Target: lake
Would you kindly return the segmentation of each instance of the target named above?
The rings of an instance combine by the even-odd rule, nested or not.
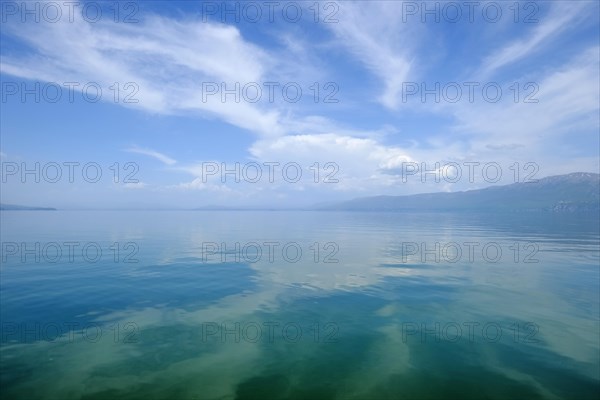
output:
[[[4,399],[94,399],[388,399],[490,398],[595,399],[600,390],[600,235],[597,217],[543,213],[494,215],[490,214],[264,211],[2,211],[2,256],[0,288],[1,333],[0,378]]]

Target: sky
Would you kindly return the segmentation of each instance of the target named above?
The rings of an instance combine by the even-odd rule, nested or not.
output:
[[[574,172],[599,172],[600,146],[600,3],[596,1],[489,2],[339,1],[224,2],[220,1],[26,2],[1,1],[0,118],[0,154],[2,165],[1,203],[74,209],[185,209],[210,206],[288,208],[369,196],[468,190]]]

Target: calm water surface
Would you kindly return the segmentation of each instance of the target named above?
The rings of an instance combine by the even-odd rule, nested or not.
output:
[[[596,398],[600,390],[600,323],[599,228],[597,218],[553,215],[500,215],[302,212],[52,212],[1,212],[2,254],[0,277],[1,345],[0,350],[2,399],[97,399],[307,399],[522,398],[573,399]]]

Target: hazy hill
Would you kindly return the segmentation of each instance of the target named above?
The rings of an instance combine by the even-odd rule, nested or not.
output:
[[[49,211],[53,211],[57,210],[55,208],[43,207],[33,207],[17,205],[4,204],[0,204],[0,210],[24,210],[22,211],[30,210]]]
[[[520,183],[461,192],[420,194],[404,196],[379,196],[359,198],[348,201],[315,207],[320,210],[375,211],[513,211],[598,212],[600,208],[600,174],[579,172],[565,175],[547,177],[540,179],[536,182]]]

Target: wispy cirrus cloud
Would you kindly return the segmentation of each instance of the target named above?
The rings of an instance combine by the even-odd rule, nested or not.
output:
[[[59,83],[80,82],[79,91],[84,83],[92,82],[98,84],[104,93],[111,93],[102,100],[113,100],[110,87],[116,82],[122,86],[133,82],[125,94],[133,94],[129,100],[119,99],[118,105],[144,110],[154,114],[180,114],[191,113],[210,118],[215,117],[233,125],[261,135],[275,135],[285,133],[277,105],[266,106],[261,103],[222,101],[221,95],[203,96],[203,83],[226,83],[230,89],[237,81],[242,84],[269,81],[284,62],[292,72],[294,63],[283,57],[276,57],[245,39],[235,26],[191,18],[180,20],[148,14],[137,24],[115,24],[110,21],[88,22],[76,13],[72,22],[63,19],[56,23],[44,21],[27,23],[25,28],[20,21],[11,20],[3,26],[3,33],[26,45],[19,53],[3,53],[0,69],[2,73],[28,79]]]
[[[137,147],[136,145],[125,150],[126,152],[141,154],[149,156],[154,158],[167,165],[173,165],[178,162],[174,159],[169,157],[157,151],[150,149]]]
[[[415,56],[413,50],[418,37],[413,30],[413,26],[401,22],[403,2],[399,1],[392,2],[347,2],[339,3],[340,11],[339,23],[333,24],[329,26],[338,39],[338,45],[346,49],[383,82],[384,89],[378,97],[378,101],[386,108],[393,109],[398,108],[403,82],[407,81],[414,72]]]
[[[480,145],[521,145],[525,151],[541,150],[548,141],[561,138],[567,142],[572,141],[580,131],[598,128],[598,113],[600,106],[598,96],[600,60],[600,47],[594,46],[585,50],[564,65],[557,66],[539,77],[536,91],[531,102],[526,102],[522,92],[519,101],[515,102],[513,93],[506,94],[499,103],[482,102],[447,108],[458,120],[457,129],[471,134],[473,138],[472,144],[475,148]]]
[[[481,78],[492,76],[497,70],[523,59],[540,51],[543,47],[551,44],[551,40],[560,33],[574,26],[574,21],[579,17],[587,10],[587,5],[583,2],[578,1],[572,2],[559,2],[551,3],[551,7],[547,15],[543,18],[539,22],[528,36],[505,44],[501,49],[496,50],[484,60],[477,74]]]

